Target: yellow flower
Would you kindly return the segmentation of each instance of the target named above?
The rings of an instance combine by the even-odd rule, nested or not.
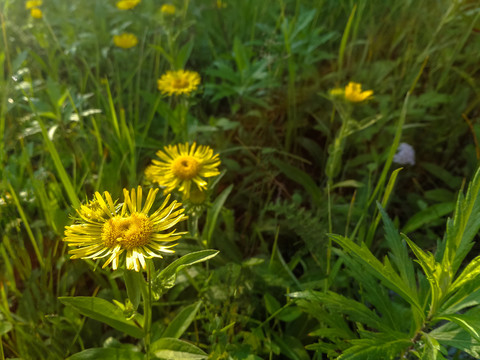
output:
[[[163,4],[160,10],[163,14],[172,15],[174,15],[176,11],[176,7],[174,5],[168,4]]]
[[[43,13],[42,13],[41,9],[37,8],[32,8],[30,12],[31,12],[31,16],[36,19],[41,19],[43,17]]]
[[[115,35],[113,38],[114,44],[118,47],[125,49],[127,49],[133,47],[137,45],[138,41],[137,37],[134,34],[130,33],[123,33],[119,35]]]
[[[28,0],[30,1],[26,1],[25,5],[26,9],[38,8],[39,7],[42,5],[42,0]]]
[[[163,151],[159,150],[156,154],[161,160],[153,160],[153,165],[149,166],[146,171],[146,176],[161,186],[165,187],[164,193],[169,193],[175,189],[182,193],[184,199],[190,198],[190,192],[197,188],[201,191],[206,190],[207,184],[204,178],[212,177],[219,174],[218,167],[221,163],[218,154],[213,155],[213,151],[210,147],[201,145],[197,147],[196,143],[193,143],[190,148],[188,143],[173,146],[171,145],[164,147]],[[197,187],[192,188],[192,184]]]
[[[351,102],[361,102],[370,98],[373,94],[373,90],[362,91],[362,87],[361,84],[353,82],[349,82],[345,89],[339,88],[335,88],[330,91],[330,95],[335,96],[343,96],[347,100]]]
[[[361,84],[353,82],[349,82],[347,86],[345,88],[345,97],[348,101],[355,102],[361,102],[367,99],[373,95],[373,91],[372,90],[362,91]]]
[[[83,206],[77,212],[81,219],[77,220],[74,225],[66,226],[64,240],[69,247],[76,247],[68,251],[72,259],[96,259],[108,257],[102,267],[104,268],[111,263],[114,271],[125,258],[126,269],[138,271],[146,268],[145,260],[154,257],[162,258],[161,253],[173,253],[172,247],[178,244],[170,244],[179,239],[185,232],[176,233],[175,229],[168,232],[165,231],[172,228],[179,222],[186,219],[183,208],[179,209],[182,204],[175,201],[168,204],[170,195],[168,195],[161,206],[152,214],[148,214],[155,200],[156,195],[159,189],[150,189],[142,208],[142,188],[138,186],[137,191],[124,189],[124,203],[120,206],[115,205],[109,192],[104,192],[103,196],[96,191],[94,200]],[[95,214],[91,216],[90,211]]]
[[[226,8],[227,6],[226,2],[223,0],[217,0],[216,3],[217,8],[221,9],[222,8]]]
[[[116,7],[121,10],[128,10],[133,8],[139,4],[140,2],[140,0],[121,0],[116,3]]]
[[[157,82],[159,90],[164,94],[168,94],[169,96],[183,94],[183,93],[188,94],[196,90],[200,82],[200,75],[196,72],[185,70],[178,70],[176,71],[169,71],[160,78]]]

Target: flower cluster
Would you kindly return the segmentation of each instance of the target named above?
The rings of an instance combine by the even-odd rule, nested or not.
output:
[[[28,0],[27,2],[26,0],[25,6],[27,10],[30,10],[30,14],[32,18],[39,19],[41,19],[43,16],[42,9],[41,11],[40,7],[42,4],[42,0]]]

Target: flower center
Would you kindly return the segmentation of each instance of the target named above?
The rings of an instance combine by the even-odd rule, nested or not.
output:
[[[183,89],[188,87],[189,86],[189,82],[188,79],[184,78],[174,78],[172,82],[172,87],[176,89]]]
[[[172,166],[172,171],[175,176],[183,180],[189,180],[193,178],[198,175],[201,166],[199,162],[195,158],[191,156],[181,156],[173,161]]]
[[[103,226],[102,233],[102,239],[107,247],[112,247],[120,243],[126,250],[141,246],[146,245],[149,241],[153,226],[150,220],[145,214],[139,213],[134,213],[127,217],[116,216],[107,221]]]

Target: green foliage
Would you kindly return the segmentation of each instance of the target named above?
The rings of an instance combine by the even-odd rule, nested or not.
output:
[[[35,20],[24,2],[7,0],[0,3],[0,351],[5,359],[135,359],[146,358],[205,359],[459,359],[480,358],[480,260],[476,238],[480,225],[479,174],[473,176],[479,164],[478,73],[480,7],[477,2],[442,0],[431,2],[406,1],[294,0],[175,0],[176,14],[162,14],[158,1],[142,0],[132,10],[120,11],[114,1],[45,1],[39,6],[44,17]],[[164,145],[195,141],[210,146],[221,157],[220,176],[210,179],[205,197],[196,202],[180,198],[190,219],[178,228],[186,233],[175,249],[180,258],[154,259],[144,273],[102,270],[91,260],[69,260],[62,238],[75,208],[96,191],[121,194],[123,188],[158,186],[146,180],[145,169]],[[200,88],[188,96],[165,96],[158,91],[157,81],[167,70],[189,69],[201,74]],[[374,92],[370,100],[354,104],[329,92],[353,81]],[[416,153],[415,165],[395,163],[394,156],[401,141],[412,145]],[[136,34],[139,44],[129,49],[115,47],[112,36],[125,32]]]

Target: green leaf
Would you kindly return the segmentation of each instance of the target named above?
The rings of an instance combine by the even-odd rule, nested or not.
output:
[[[70,306],[83,315],[102,322],[116,329],[136,338],[144,338],[144,331],[132,320],[126,320],[122,310],[105,299],[93,297],[84,297],[78,296],[76,297],[59,297],[58,299],[64,304]]]
[[[469,186],[465,197],[461,194],[459,195],[454,218],[448,221],[445,239],[446,246],[443,263],[451,264],[452,270],[452,277],[461,265],[465,257],[468,253],[473,245],[473,239],[480,229],[480,167],[477,171],[473,180]]]
[[[137,271],[129,270],[124,270],[124,278],[128,297],[130,300],[135,310],[137,309],[140,302],[142,287],[146,285],[145,280],[142,273]]]
[[[403,233],[407,233],[412,232],[426,224],[427,224],[446,215],[451,213],[455,209],[455,204],[452,202],[442,203],[433,205],[417,213],[411,217],[405,225],[402,230]]]
[[[287,355],[289,359],[296,360],[310,360],[310,356],[309,356],[300,340],[292,336],[284,335],[281,337],[273,332],[272,333],[274,337],[274,341],[281,349],[282,353]]]
[[[157,274],[153,280],[152,285],[152,289],[157,300],[166,290],[174,286],[176,278],[177,273],[184,268],[192,265],[198,263],[205,261],[217,255],[220,252],[216,250],[203,250],[196,252],[190,253],[181,257],[181,258],[176,260],[161,271]]]
[[[409,256],[405,241],[403,241],[397,229],[381,205],[377,202],[377,206],[382,217],[384,226],[385,236],[388,246],[391,250],[390,257],[400,273],[402,278],[413,292],[416,288],[416,283],[413,263]]]
[[[378,279],[382,281],[388,288],[394,291],[422,313],[424,312],[418,301],[416,292],[412,291],[409,286],[394,270],[387,257],[385,259],[385,264],[382,264],[370,251],[363,243],[359,246],[351,240],[340,235],[328,234],[332,239],[339,244],[353,256],[358,263],[364,265],[365,269]]]
[[[399,354],[405,349],[412,345],[411,339],[407,337],[405,338],[396,338],[400,334],[394,333],[395,334],[383,333],[368,333],[369,339],[364,335],[365,338],[359,339],[351,339],[352,346],[345,350],[338,358],[338,360],[358,360],[375,359],[390,360],[397,359]]]
[[[435,329],[428,334],[433,337],[441,344],[448,347],[453,347],[460,350],[465,352],[475,358],[480,359],[480,343],[475,339],[465,330],[454,323],[449,322]]]
[[[208,210],[205,228],[203,232],[203,236],[206,242],[207,246],[210,246],[212,237],[214,232],[217,221],[218,216],[228,196],[233,188],[233,184],[232,184],[224,190],[215,200],[210,209]]]
[[[197,302],[184,308],[172,321],[168,326],[163,333],[161,337],[163,338],[165,337],[176,338],[176,339],[180,338],[194,320],[197,312],[201,305],[201,301]]]
[[[422,360],[444,360],[444,358],[439,351],[440,351],[440,345],[437,340],[433,337],[426,333],[422,333],[422,339],[423,339],[425,343],[421,357]]]
[[[0,323],[0,336],[9,332],[13,327],[11,323],[10,322],[2,321]]]
[[[471,311],[469,315],[459,314],[455,314],[439,316],[434,319],[437,320],[446,320],[455,323],[461,327],[466,331],[480,343],[480,329],[478,326],[480,325],[480,321],[478,318],[479,314],[475,314],[478,316],[472,318]]]
[[[322,292],[307,290],[309,291],[295,292],[288,295],[295,299],[305,299],[313,302],[317,302],[323,304],[328,308],[339,313],[348,315],[352,321],[360,322],[372,328],[390,330],[382,323],[382,319],[365,305],[355,300],[343,296],[334,292]]]
[[[271,159],[270,161],[287,177],[292,180],[304,187],[304,188],[312,198],[316,204],[321,204],[321,199],[322,191],[317,185],[313,179],[305,172],[293,166],[278,159]]]
[[[192,344],[184,341],[173,338],[162,338],[151,344],[151,353],[157,357],[162,359],[175,360],[197,360],[206,359],[208,355],[204,351]]]
[[[445,168],[432,163],[423,162],[421,165],[422,167],[441,181],[442,181],[453,190],[456,191],[461,186],[462,180],[460,177],[451,175]]]
[[[96,360],[100,359],[105,360],[144,360],[144,354],[127,349],[117,348],[91,348],[72,355],[65,360]]]

